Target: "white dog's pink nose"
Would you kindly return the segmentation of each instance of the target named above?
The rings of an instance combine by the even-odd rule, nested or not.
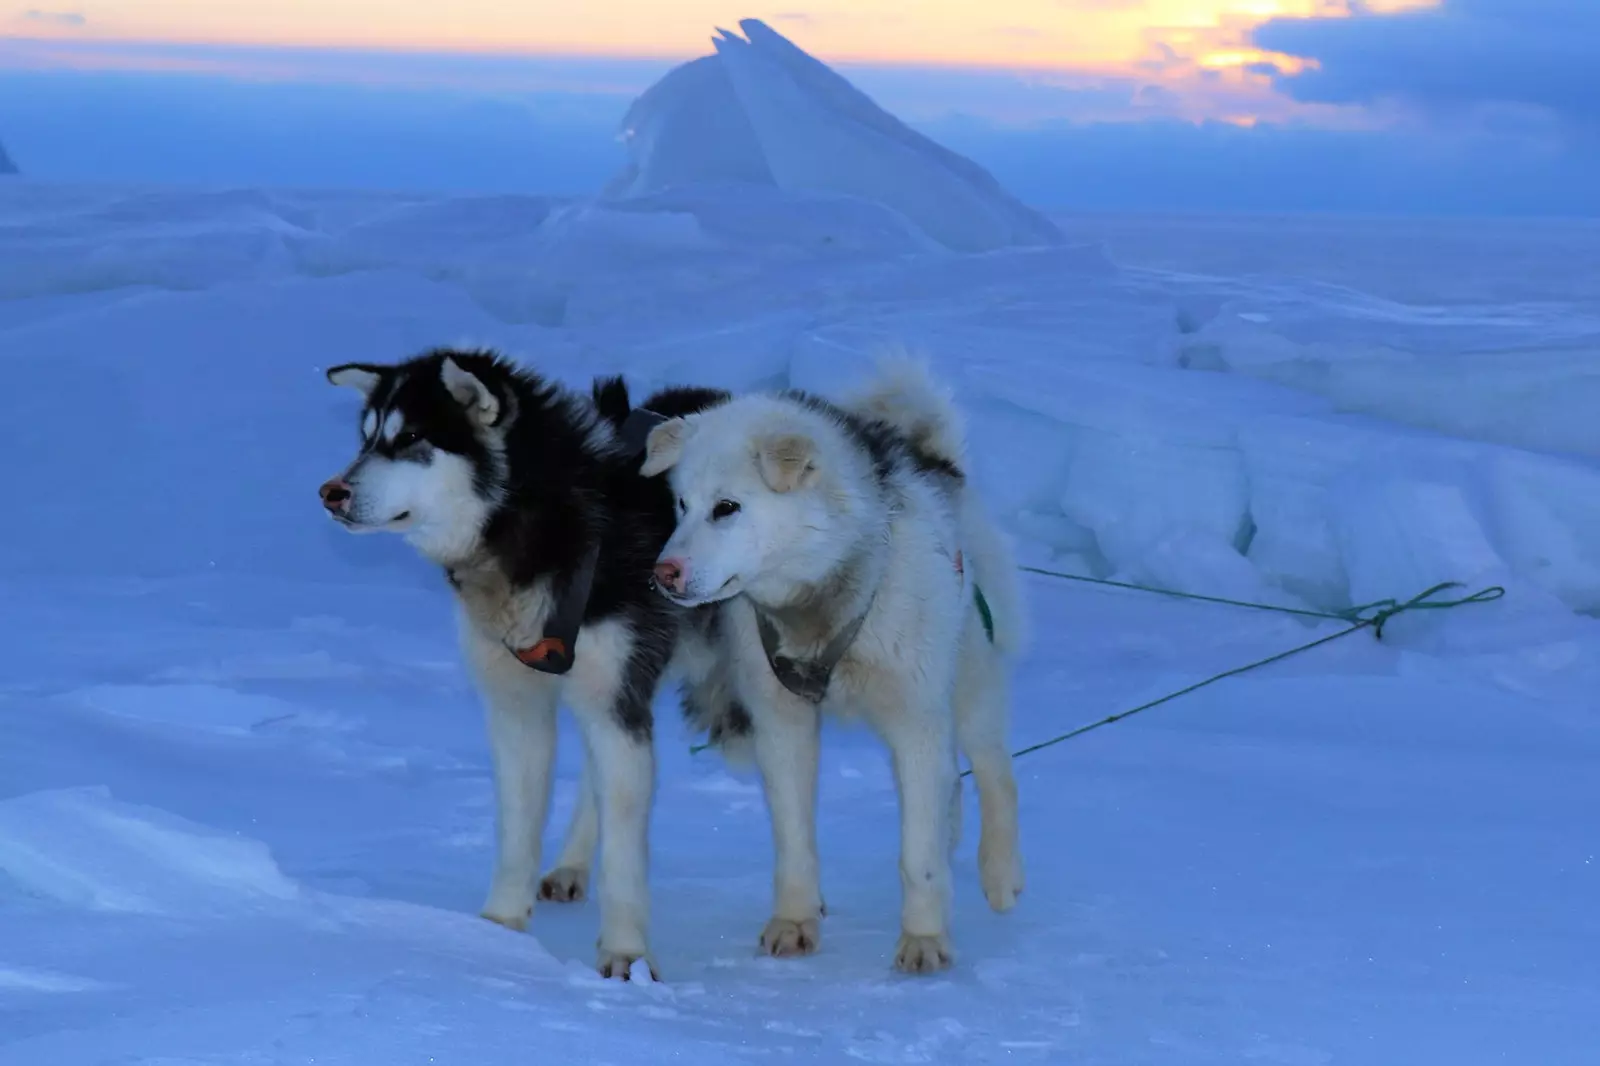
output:
[[[658,561],[654,568],[654,577],[658,586],[671,593],[681,595],[686,591],[687,565],[684,560],[669,558]]]

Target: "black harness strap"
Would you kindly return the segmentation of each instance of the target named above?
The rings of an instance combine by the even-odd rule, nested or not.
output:
[[[529,648],[507,648],[524,665],[541,672],[558,675],[568,673],[575,662],[576,642],[589,599],[598,562],[600,547],[598,540],[558,594],[540,640]],[[632,455],[645,451],[649,433],[655,426],[667,420],[663,415],[645,408],[636,408],[630,412],[620,429],[621,441]]]
[[[865,609],[832,638],[815,659],[801,660],[779,654],[780,636],[775,623],[759,605],[752,603],[764,652],[775,677],[790,692],[813,704],[820,704],[827,694],[833,672],[855,639],[870,612],[876,594],[875,590]]]
[[[575,646],[589,599],[600,551],[598,540],[586,554],[581,564],[556,595],[552,610],[546,621],[541,639],[530,647],[518,649],[507,643],[507,648],[524,665],[544,673],[559,675],[567,673],[575,662]]]

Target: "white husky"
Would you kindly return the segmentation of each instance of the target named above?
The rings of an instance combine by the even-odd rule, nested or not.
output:
[[[773,956],[808,954],[817,949],[823,905],[815,839],[820,713],[861,713],[890,748],[901,804],[902,929],[894,965],[906,972],[930,973],[950,965],[951,850],[959,833],[958,745],[971,762],[981,807],[980,869],[983,891],[995,911],[1009,911],[1024,886],[1017,837],[1017,795],[1007,743],[1008,693],[1006,657],[1021,646],[1021,602],[1012,558],[965,477],[964,426],[953,404],[918,364],[904,359],[884,363],[876,385],[843,407],[800,393],[746,396],[655,427],[641,472],[650,477],[666,470],[677,498],[678,524],[655,569],[662,593],[684,606],[726,601],[721,640],[737,698],[747,707],[773,825],[776,855],[774,911],[760,942]]]

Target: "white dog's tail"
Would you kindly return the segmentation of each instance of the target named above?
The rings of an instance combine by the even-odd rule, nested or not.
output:
[[[865,390],[850,399],[848,407],[859,414],[886,422],[904,433],[917,448],[960,469],[964,469],[966,457],[965,423],[948,390],[936,385],[925,363],[901,349],[889,349],[878,361],[878,372]]]
[[[905,434],[917,448],[960,469],[966,477],[958,509],[958,526],[965,567],[989,611],[995,647],[1005,655],[1020,654],[1027,642],[1025,612],[1014,557],[1006,540],[990,518],[972,481],[967,460],[965,422],[949,390],[935,383],[925,362],[897,348],[881,357],[875,379],[847,405],[857,413],[889,423]]]

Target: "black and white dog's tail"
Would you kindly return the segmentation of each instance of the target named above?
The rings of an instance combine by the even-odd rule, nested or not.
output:
[[[1023,600],[1015,559],[1008,543],[993,522],[971,480],[968,463],[966,425],[950,391],[934,381],[926,362],[899,348],[880,355],[873,379],[847,403],[850,409],[866,417],[883,421],[903,433],[915,448],[963,472],[958,519],[962,549],[969,574],[982,593],[992,616],[995,647],[1008,656],[1023,651],[1027,640]]]

